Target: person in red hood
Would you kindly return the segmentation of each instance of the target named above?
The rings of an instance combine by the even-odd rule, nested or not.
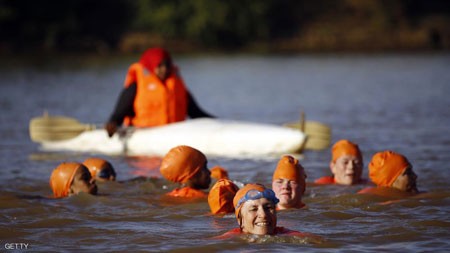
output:
[[[118,127],[122,125],[138,127],[147,127],[158,126],[185,120],[188,115],[191,118],[214,117],[201,109],[197,104],[194,98],[186,87],[183,80],[179,74],[177,68],[173,63],[171,56],[165,49],[156,47],[146,50],[138,62],[134,63],[130,66],[125,79],[124,85],[125,87],[121,94],[114,110],[108,121],[105,125],[105,129],[110,137],[117,131]]]

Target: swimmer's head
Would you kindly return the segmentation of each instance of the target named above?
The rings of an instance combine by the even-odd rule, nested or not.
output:
[[[359,146],[347,140],[340,140],[333,145],[332,150],[332,159],[330,163],[330,167],[332,174],[333,172],[334,180],[337,184],[347,185],[358,184],[361,180],[363,165],[362,155]]]
[[[103,159],[99,158],[91,157],[93,158],[87,158],[83,163],[89,170],[93,178],[94,178],[98,181],[115,181],[116,177],[116,174],[114,169],[112,165],[107,161]]]
[[[220,166],[214,166],[214,167],[210,169],[211,173],[211,177],[217,180],[222,179],[229,179],[227,170]]]
[[[77,194],[81,192],[85,192],[91,194],[97,194],[97,187],[94,179],[92,179],[91,175],[88,169],[81,163],[66,162],[61,164],[53,170],[50,179],[50,185],[53,192],[55,198],[60,198],[69,196]]]
[[[264,235],[268,234],[271,235],[275,233],[276,223],[277,223],[276,212],[276,205],[279,201],[272,190],[267,188],[260,184],[247,184],[237,192],[233,200],[233,203],[235,207],[235,214],[239,225],[242,232],[251,234]]]
[[[207,167],[207,160],[205,155],[200,151],[194,148],[187,146],[182,145],[173,148],[167,153],[163,159],[160,167],[160,171],[163,176],[168,180],[173,182],[186,183],[193,178],[197,178],[204,177],[207,182],[209,178],[208,187],[210,182],[210,173]]]
[[[358,145],[347,140],[343,139],[336,142],[333,146],[331,151],[332,153],[332,161],[334,162],[340,157],[344,155],[351,155],[361,159],[362,155]]]
[[[233,182],[227,179],[219,179],[213,186],[209,192],[208,197],[208,203],[213,214],[224,214],[233,213],[234,211],[233,199],[235,195],[239,189]]]
[[[297,159],[291,156],[283,156],[278,163],[273,175],[272,182],[272,187],[277,197],[281,201],[277,204],[279,209],[284,209],[296,207],[300,207],[302,205],[301,198],[305,191],[306,187],[306,174],[304,169],[301,165]]]
[[[403,191],[412,192],[417,192],[416,181],[417,175],[412,171],[412,166],[405,156],[388,150],[388,151],[379,152],[374,155],[369,165],[369,175],[371,180],[378,186],[391,187],[396,188]]]
[[[211,173],[209,169],[207,167],[205,162],[205,165],[186,182],[186,186],[196,189],[208,189],[210,185],[211,181]]]

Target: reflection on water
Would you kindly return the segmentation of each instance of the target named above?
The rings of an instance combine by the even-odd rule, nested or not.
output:
[[[51,171],[62,161],[82,161],[93,154],[59,153],[43,153],[28,137],[28,121],[47,109],[50,113],[74,117],[83,122],[102,123],[108,117],[120,90],[124,72],[129,62],[118,62],[74,68],[69,65],[31,67],[27,66],[1,70],[0,105],[5,113],[0,114],[0,164],[0,236],[1,248],[6,243],[28,243],[31,250],[44,251],[141,251],[207,252],[222,251],[343,252],[350,251],[363,252],[450,251],[449,228],[450,187],[446,176],[450,162],[450,110],[450,84],[450,58],[445,55],[331,56],[182,58],[177,61],[189,87],[201,105],[220,117],[278,124],[298,120],[300,108],[305,111],[307,118],[320,121],[333,127],[333,141],[346,137],[359,144],[363,152],[365,164],[364,175],[367,179],[367,164],[374,153],[384,149],[392,149],[407,156],[418,175],[418,188],[426,193],[411,198],[397,199],[356,194],[363,186],[340,187],[308,185],[304,202],[308,205],[300,210],[278,212],[278,226],[322,236],[324,241],[317,243],[304,239],[279,237],[237,238],[223,241],[210,239],[238,226],[234,216],[212,217],[206,202],[178,204],[165,201],[161,195],[178,186],[161,179],[158,170],[160,157],[106,157],[114,166],[118,175],[118,182],[99,183],[99,196],[80,195],[64,199],[52,199],[48,181]],[[231,178],[243,182],[260,182],[269,185],[278,157],[240,159],[209,157],[209,167],[220,165],[228,169]],[[315,152],[309,151],[299,157],[306,170],[309,182],[328,173],[329,150]]]

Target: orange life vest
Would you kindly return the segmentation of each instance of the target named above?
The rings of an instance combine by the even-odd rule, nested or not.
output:
[[[187,92],[183,80],[177,75],[175,67],[171,74],[164,83],[153,73],[146,73],[142,64],[138,63],[133,63],[129,69],[125,81],[125,88],[133,83],[137,84],[136,96],[134,102],[134,108],[135,116],[125,118],[124,124],[139,127],[146,127],[157,126],[185,120],[187,112]]]

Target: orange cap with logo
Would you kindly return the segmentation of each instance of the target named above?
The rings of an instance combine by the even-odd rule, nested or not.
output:
[[[401,175],[407,167],[411,166],[408,160],[402,155],[389,150],[387,151],[379,152],[374,155],[369,165],[369,176],[372,181],[378,186],[382,186],[389,187],[392,185],[399,175]]]
[[[160,171],[163,176],[168,180],[174,182],[185,183],[206,165],[207,160],[204,154],[198,150],[188,146],[182,145],[173,148],[167,153],[163,159],[160,167]]]
[[[333,145],[332,150],[332,161],[334,162],[340,157],[344,155],[352,155],[357,157],[362,160],[362,155],[358,146],[358,145],[351,142],[347,140],[340,140]]]
[[[214,167],[210,169],[211,175],[211,177],[217,179],[217,180],[222,179],[228,179],[228,172],[223,167],[219,166],[214,166]]]
[[[54,169],[51,175],[49,183],[52,190],[55,198],[60,198],[69,196],[69,191],[75,174],[78,168],[84,165],[79,163],[69,162],[64,162]]]
[[[112,168],[112,165],[107,161],[103,159],[99,158],[87,158],[83,163],[89,170],[93,178],[96,178],[97,174],[103,169],[108,167]]]
[[[210,191],[208,195],[208,203],[213,214],[221,214],[232,213],[234,210],[233,199],[239,189],[233,182],[227,179],[219,179],[213,186]]]
[[[242,198],[251,190],[256,190],[260,192],[262,192],[266,189],[265,186],[264,186],[260,184],[247,184],[238,191],[233,199],[233,205],[235,208],[235,214],[237,219],[239,219],[239,214],[242,207],[244,203],[242,203],[237,207],[236,207],[240,200]]]

